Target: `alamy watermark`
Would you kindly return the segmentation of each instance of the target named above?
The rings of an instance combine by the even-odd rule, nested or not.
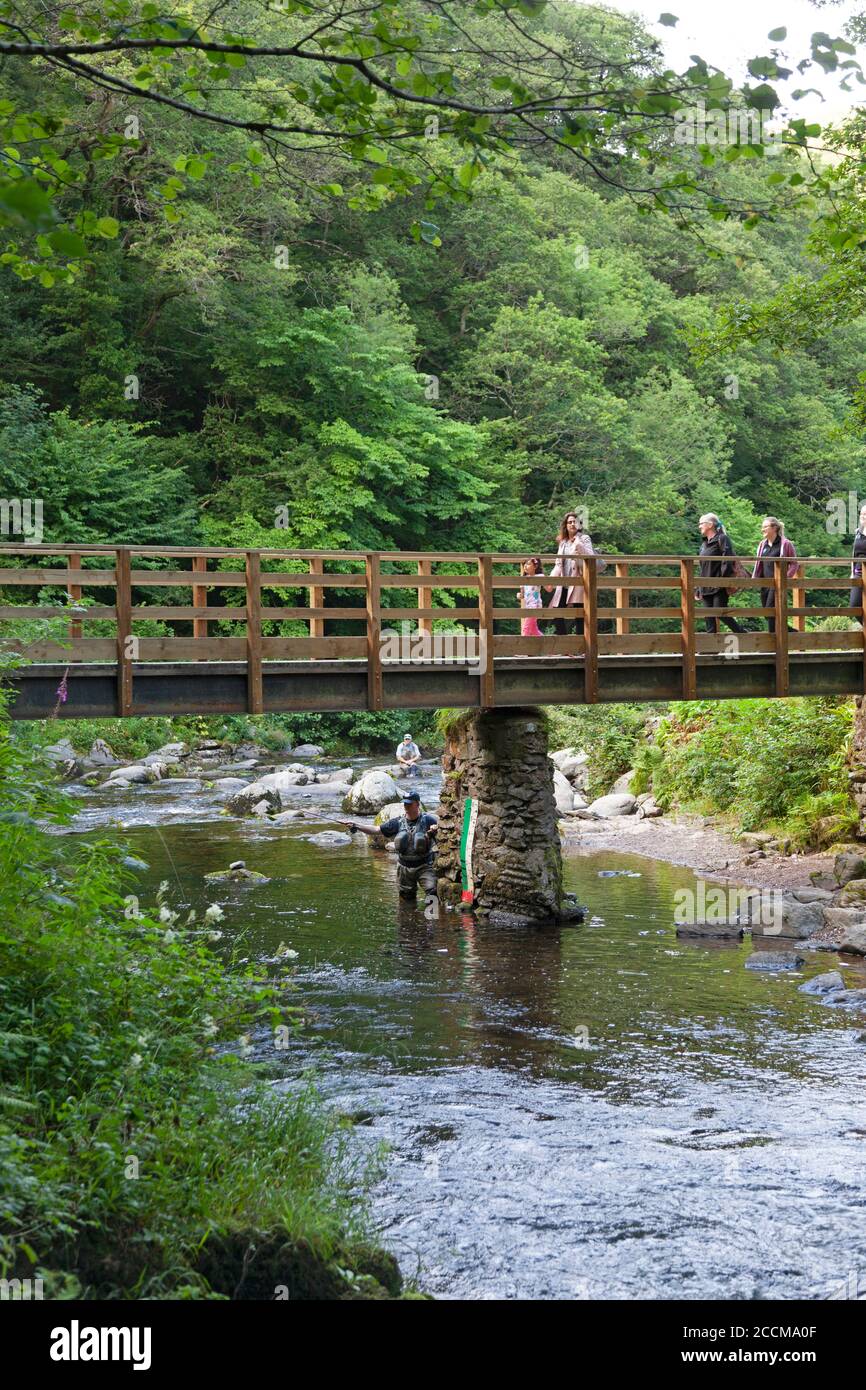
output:
[[[0,534],[5,538],[21,538],[25,544],[41,544],[44,532],[43,525],[43,499],[19,498],[0,499]]]
[[[473,630],[429,631],[423,628],[411,629],[408,619],[400,623],[400,633],[394,628],[383,628],[380,635],[380,659],[382,664],[419,665],[465,665],[481,674],[487,670],[487,635],[484,631],[477,633]]]

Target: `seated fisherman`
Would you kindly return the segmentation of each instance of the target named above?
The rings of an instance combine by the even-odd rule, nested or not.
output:
[[[420,811],[420,795],[412,790],[403,796],[404,813],[380,824],[379,831],[386,838],[395,840],[398,864],[398,885],[400,897],[415,900],[419,883],[424,890],[426,906],[429,910],[438,902],[436,879],[434,867],[435,837],[438,827],[438,820],[434,815]]]
[[[397,748],[396,753],[396,758],[403,772],[409,775],[417,775],[417,765],[421,758],[420,748],[413,742],[411,733],[406,733]]]

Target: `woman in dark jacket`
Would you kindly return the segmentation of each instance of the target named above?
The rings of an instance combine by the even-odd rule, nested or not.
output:
[[[768,581],[772,587],[760,589],[761,606],[768,609],[775,609],[775,557],[787,557],[790,562],[787,567],[787,575],[790,580],[797,577],[799,567],[796,561],[796,549],[784,534],[784,526],[775,516],[765,517],[762,526],[762,539],[757,550],[757,556],[752,577]],[[769,633],[775,633],[775,613],[767,617]],[[788,631],[792,630],[788,624]]]
[[[866,559],[866,504],[860,510],[858,529],[855,534],[852,552],[852,562],[851,575],[852,579],[861,577],[863,564]],[[861,609],[863,604],[863,592],[859,584],[850,590],[849,607]]]
[[[710,513],[700,517],[699,526],[702,536],[699,567],[702,582],[699,592],[704,608],[723,610],[727,608],[729,600],[729,590],[718,582],[723,579],[733,577],[735,563],[730,558],[735,553],[729,537],[717,515]],[[706,630],[710,633],[717,633],[719,620],[733,631],[741,634],[745,631],[736,619],[726,613],[719,612],[719,618],[708,616],[706,620]]]

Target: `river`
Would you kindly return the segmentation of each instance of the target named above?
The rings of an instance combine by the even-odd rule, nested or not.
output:
[[[391,1147],[373,1203],[383,1242],[425,1289],[444,1299],[822,1298],[845,1284],[854,1269],[866,1286],[866,1035],[851,1016],[799,991],[798,983],[837,964],[833,953],[811,952],[797,974],[746,970],[751,944],[688,944],[673,928],[674,893],[696,883],[691,871],[631,855],[608,853],[566,860],[567,885],[589,909],[587,924],[562,930],[502,931],[446,916],[433,924],[397,901],[393,861],[358,835],[350,846],[325,849],[303,838],[323,826],[308,819],[281,827],[226,818],[218,795],[191,778],[109,793],[78,788],[73,833],[92,834],[120,824],[126,842],[149,866],[138,891],[146,902],[165,878],[175,907],[223,906],[225,941],[251,961],[272,957],[280,943],[295,949],[299,1000],[311,1011],[308,1026],[287,1051],[277,1053],[267,1037],[254,1038],[257,1056],[272,1058],[290,1088],[311,1064],[330,1103],[355,1115],[358,1143]],[[202,877],[240,857],[270,880],[258,885],[206,885]],[[421,787],[435,801],[436,776],[428,771]]]

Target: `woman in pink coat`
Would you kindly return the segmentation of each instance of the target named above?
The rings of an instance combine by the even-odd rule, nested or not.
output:
[[[567,579],[581,579],[583,570],[581,557],[595,555],[590,535],[583,530],[582,520],[576,512],[570,511],[563,517],[558,536],[558,553],[550,577],[561,577]],[[552,610],[564,605],[582,605],[584,600],[583,586],[579,583],[574,583],[567,587],[563,585],[556,588],[550,606]],[[576,635],[584,635],[584,620],[582,616],[573,619],[555,618],[555,631],[560,637],[567,634],[569,621],[573,621],[573,630]],[[546,586],[549,592],[552,586]]]
[[[796,561],[796,548],[784,535],[784,526],[776,517],[770,516],[765,518],[762,524],[762,539],[757,549],[757,558],[752,578],[768,580],[773,583],[776,564],[771,557],[788,557],[792,562],[787,565],[788,579],[797,578],[799,567]],[[762,608],[774,608],[775,600],[775,588],[762,588],[760,594]],[[775,633],[775,616],[768,616],[768,632]]]

